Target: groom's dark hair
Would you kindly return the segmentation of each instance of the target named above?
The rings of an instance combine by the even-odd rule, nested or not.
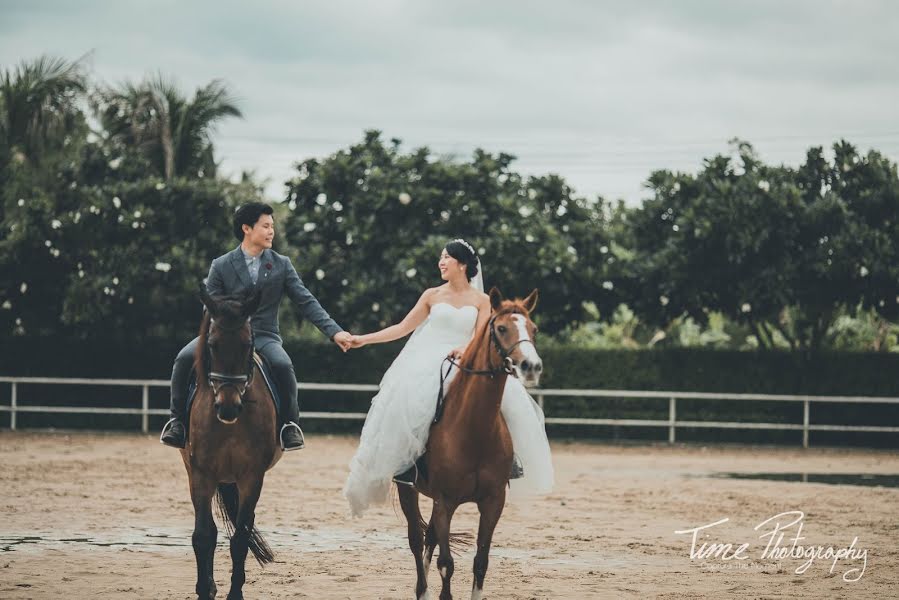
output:
[[[234,213],[233,222],[233,232],[238,241],[242,242],[244,239],[243,225],[247,225],[252,228],[263,214],[272,215],[274,210],[270,205],[258,202],[253,202],[239,206]]]
[[[469,281],[475,277],[478,273],[478,260],[477,255],[469,245],[458,240],[452,240],[446,244],[445,249],[450,256],[466,266],[466,274]]]

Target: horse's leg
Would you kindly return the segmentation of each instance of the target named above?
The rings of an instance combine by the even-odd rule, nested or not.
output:
[[[454,563],[449,542],[451,520],[457,505],[447,502],[443,497],[435,501],[432,522],[440,549],[440,553],[437,562],[438,569],[442,580],[442,588],[439,600],[452,600],[450,584],[454,569]]]
[[[212,513],[212,499],[216,489],[216,481],[194,470],[190,474],[190,490],[195,513],[195,527],[192,537],[192,543],[195,554],[197,566],[197,575],[196,592],[199,599],[204,600],[215,598],[217,591],[213,571],[213,563],[217,534],[217,530]]]
[[[414,488],[406,486],[397,486],[401,507],[406,518],[408,527],[407,534],[410,548],[415,559],[417,575],[416,594],[416,599],[420,600],[430,598],[427,589],[427,574],[424,567],[424,552],[423,533],[421,525],[422,519],[418,502],[419,494]]]
[[[230,544],[230,551],[232,562],[231,588],[227,597],[228,600],[243,600],[242,588],[246,580],[245,569],[245,563],[249,547],[249,536],[254,526],[255,514],[255,508],[259,499],[263,483],[263,476],[259,476],[238,481],[239,506],[237,518]]]
[[[437,503],[433,501],[431,516],[425,533],[424,566],[424,570],[426,581],[429,574],[429,568],[432,561],[434,552],[437,545],[437,538],[434,523],[434,513]]]
[[[480,518],[477,542],[477,550],[473,567],[474,575],[471,600],[481,600],[483,593],[483,585],[488,566],[488,557],[493,534],[504,507],[505,499],[505,488],[500,488],[499,492],[478,502]]]

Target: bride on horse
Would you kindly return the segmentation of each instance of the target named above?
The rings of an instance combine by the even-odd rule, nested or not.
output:
[[[386,501],[391,478],[399,484],[414,485],[418,474],[416,461],[425,451],[431,424],[434,418],[444,359],[449,357],[458,361],[463,357],[475,331],[484,327],[491,315],[491,302],[483,287],[483,279],[477,254],[471,245],[460,238],[447,243],[437,264],[445,284],[425,291],[411,311],[400,323],[370,334],[351,336],[350,343],[353,348],[393,341],[415,332],[381,380],[378,394],[373,398],[343,492],[355,516],[360,516],[369,505]],[[515,456],[519,459],[510,485],[513,495],[548,493],[552,489],[554,476],[542,411],[518,378],[509,377],[504,388],[501,411],[511,435]],[[540,370],[543,365],[538,363],[529,367]]]

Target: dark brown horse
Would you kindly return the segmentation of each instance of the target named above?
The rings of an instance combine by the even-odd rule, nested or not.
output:
[[[242,587],[245,581],[245,560],[249,549],[260,564],[272,562],[272,552],[254,525],[255,509],[261,493],[265,473],[279,460],[282,452],[277,442],[276,415],[273,400],[253,359],[254,347],[250,318],[260,303],[259,292],[245,298],[229,297],[211,298],[202,284],[200,294],[207,311],[201,325],[195,363],[198,387],[190,412],[188,441],[181,453],[189,478],[190,491],[195,513],[195,527],[192,538],[198,573],[196,592],[200,599],[214,598],[217,590],[212,569],[218,531],[212,513],[213,495],[217,498],[220,514],[231,533],[230,548],[232,572],[229,600],[243,598]]]
[[[450,524],[457,506],[469,502],[476,503],[480,513],[472,598],[481,599],[492,536],[503,510],[513,457],[512,441],[500,408],[508,374],[518,376],[528,385],[537,385],[543,366],[534,344],[535,327],[529,316],[537,301],[537,289],[524,300],[505,301],[497,288],[490,291],[493,314],[483,328],[476,332],[459,366],[460,370],[446,391],[442,419],[431,428],[425,459],[427,479],[417,483],[416,487],[398,486],[400,503],[407,520],[409,545],[415,558],[417,573],[416,599],[428,598],[427,580],[428,570],[436,546],[441,547],[437,563],[442,580],[441,600],[451,599],[450,583],[454,568],[450,547]],[[419,510],[419,492],[433,499],[431,521],[425,524]]]

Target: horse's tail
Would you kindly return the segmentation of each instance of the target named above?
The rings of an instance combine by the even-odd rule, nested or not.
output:
[[[449,533],[449,542],[451,553],[458,555],[461,552],[466,550],[472,546],[474,542],[474,536],[470,533]]]
[[[218,484],[216,496],[216,503],[222,520],[225,524],[229,537],[233,535],[237,525],[239,501],[239,492],[235,483]],[[268,563],[273,562],[274,558],[273,551],[257,528],[253,526],[248,532],[248,547],[259,564],[263,566]]]
[[[469,533],[449,533],[449,543],[451,553],[456,555],[472,546],[475,538]],[[419,513],[419,527],[425,540],[428,541],[428,535],[429,525]]]

